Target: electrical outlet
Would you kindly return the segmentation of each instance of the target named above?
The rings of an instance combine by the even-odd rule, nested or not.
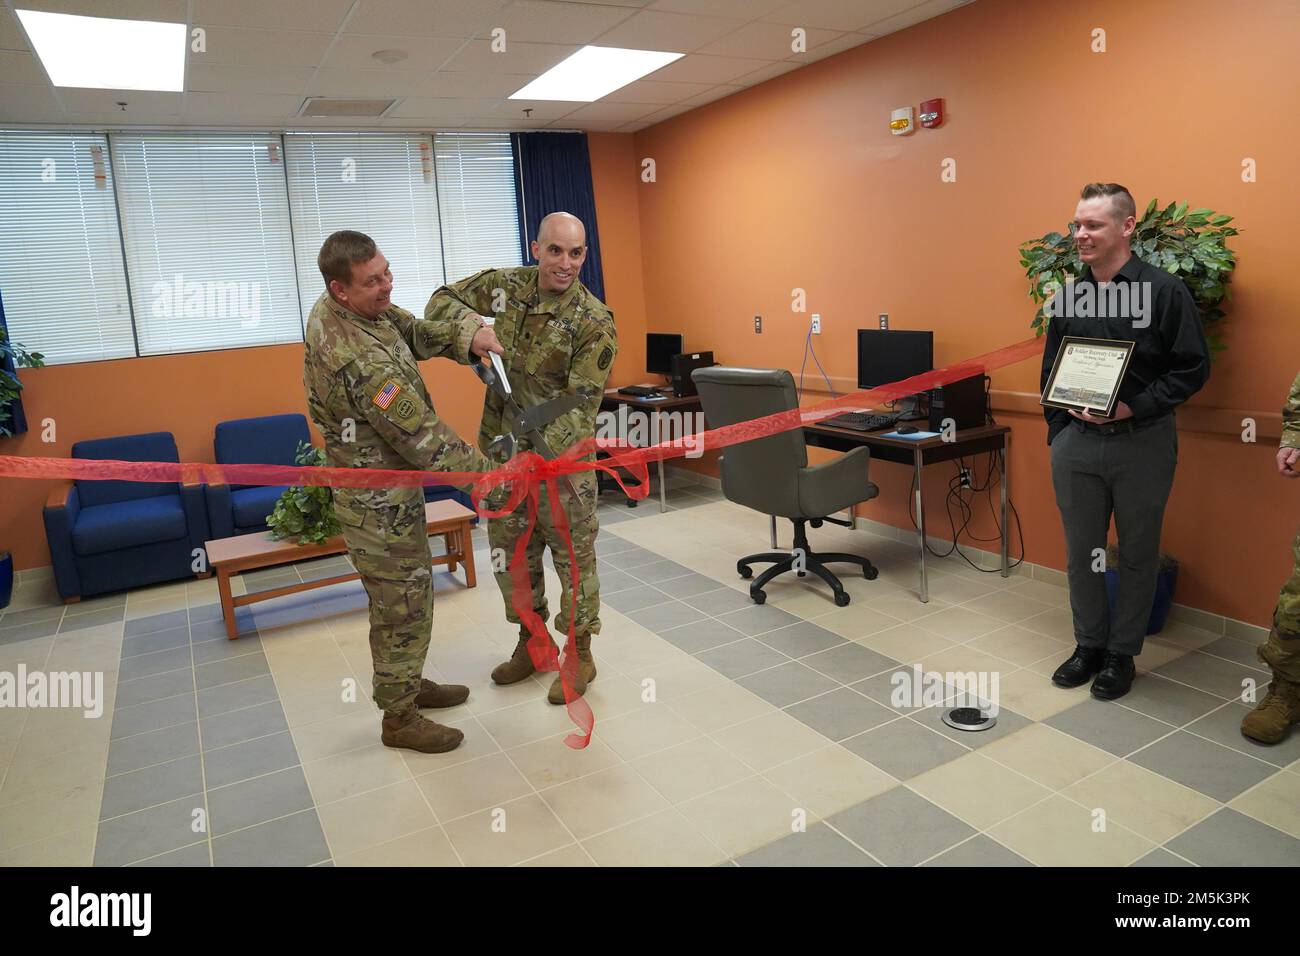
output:
[[[971,478],[970,469],[961,466],[959,473],[960,481],[960,487],[967,488],[971,488]]]
[[[887,313],[879,314],[879,327],[883,330],[888,330],[888,322],[889,318]]]
[[[811,330],[813,334],[821,334],[821,316],[818,314],[812,314],[811,319]]]
[[[754,329],[756,334],[761,334],[762,330],[762,319],[761,315],[756,315],[754,318]]]

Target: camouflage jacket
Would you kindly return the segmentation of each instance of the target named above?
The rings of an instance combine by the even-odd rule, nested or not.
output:
[[[1280,446],[1300,449],[1300,375],[1298,375],[1292,385],[1287,399],[1282,411],[1283,426]]]
[[[468,344],[478,326],[471,314],[494,317],[494,330],[505,351],[503,359],[517,403],[524,410],[567,392],[579,392],[589,397],[588,402],[551,422],[542,433],[557,456],[580,439],[594,437],[596,417],[618,346],[613,313],[576,278],[570,288],[557,298],[543,300],[538,293],[538,268],[487,269],[436,290],[425,309],[425,322],[437,330],[440,341],[454,342],[453,356],[465,364],[479,359],[469,353]],[[507,430],[502,421],[502,399],[491,390],[487,390],[479,436],[480,448]],[[529,449],[529,443],[521,437],[519,450]]]
[[[323,434],[329,466],[343,467],[485,472],[493,465],[438,418],[415,361],[444,355],[468,346],[456,341],[453,327],[425,322],[395,305],[370,322],[339,305],[326,291],[313,306],[306,329],[303,380],[310,415]],[[399,489],[335,489],[336,510],[345,523],[360,513],[349,514],[351,502],[361,507],[384,505]]]

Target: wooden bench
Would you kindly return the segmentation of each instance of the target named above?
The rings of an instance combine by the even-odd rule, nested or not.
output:
[[[206,542],[208,564],[217,574],[222,611],[229,640],[237,639],[235,608],[289,594],[360,579],[356,572],[299,583],[238,596],[231,594],[231,577],[243,572],[288,564],[319,557],[347,553],[347,546],[341,534],[321,544],[298,545],[295,538],[273,540],[268,532],[235,536]],[[431,558],[431,566],[447,565],[453,574],[461,563],[464,567],[467,587],[476,587],[476,579],[471,540],[471,521],[475,516],[475,512],[454,501],[444,500],[425,504],[425,513],[428,535],[441,534],[445,538],[447,554]]]

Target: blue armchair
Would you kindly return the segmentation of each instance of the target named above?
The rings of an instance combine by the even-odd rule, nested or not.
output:
[[[214,438],[214,460],[221,464],[249,464],[294,465],[299,442],[311,442],[307,419],[301,414],[282,414],[222,422],[216,426]],[[212,484],[206,486],[208,517],[214,539],[268,530],[266,520],[273,511],[276,503],[288,486],[261,486]]]
[[[209,536],[201,486],[173,482],[74,481],[52,491],[43,515],[57,588],[67,604],[83,597],[192,576],[193,549],[202,548]],[[180,461],[173,435],[160,432],[77,442],[72,447],[72,458],[133,461]]]

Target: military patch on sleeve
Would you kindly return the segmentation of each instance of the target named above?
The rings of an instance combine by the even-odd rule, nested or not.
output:
[[[608,369],[615,354],[610,346],[606,346],[599,355],[597,365],[602,370]]]
[[[374,404],[382,410],[387,410],[401,391],[400,387],[395,380],[389,379],[383,386],[374,396],[372,400]]]
[[[395,410],[397,417],[402,419],[409,418],[415,411],[415,403],[409,398],[403,398],[396,406]]]

